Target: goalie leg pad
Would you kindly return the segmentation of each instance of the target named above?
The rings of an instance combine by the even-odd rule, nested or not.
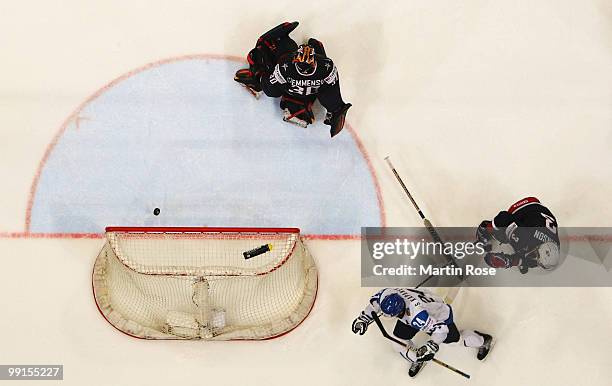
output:
[[[284,113],[283,121],[299,124],[298,125],[306,128],[309,123],[310,124],[314,123],[314,114],[312,111],[313,100],[302,100],[284,95],[281,97],[280,106]]]

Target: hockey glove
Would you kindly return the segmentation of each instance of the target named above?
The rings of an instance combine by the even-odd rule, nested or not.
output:
[[[260,36],[256,44],[256,48],[251,51],[248,58],[249,64],[255,67],[255,72],[271,73],[278,61],[280,54],[285,51],[292,51],[297,49],[297,44],[289,37],[289,33],[293,31],[298,26],[299,22],[284,22]]]
[[[496,268],[501,268],[506,269],[512,267],[512,260],[511,256],[501,253],[492,253],[490,252],[485,255],[484,259],[487,264],[491,267]]]
[[[439,345],[430,339],[429,341],[415,351],[409,351],[407,355],[409,359],[415,362],[423,362],[432,360],[439,349]]]
[[[493,233],[492,221],[486,220],[482,221],[477,230],[477,241],[483,244],[486,252],[489,252],[491,249],[491,244],[493,237],[492,233]]]
[[[362,311],[360,315],[353,321],[352,328],[353,333],[361,335],[364,335],[367,330],[368,327],[373,321],[372,317],[368,316],[365,312]]]
[[[254,92],[258,92],[262,91],[261,83],[260,80],[260,76],[256,75],[249,69],[241,69],[236,72],[234,79],[235,81],[254,91]]]
[[[345,121],[346,114],[348,110],[352,105],[350,103],[346,103],[335,111],[332,112],[328,111],[324,120],[324,124],[332,126],[330,127],[330,134],[332,138],[339,133],[343,129]]]
[[[249,64],[249,69],[255,74],[259,77],[265,73],[270,74],[273,70],[276,63],[274,57],[273,53],[265,46],[259,45],[251,50],[247,56],[247,60]]]
[[[510,268],[514,266],[520,265],[521,261],[520,256],[513,255],[509,255],[504,253],[496,253],[490,252],[485,255],[484,259],[486,263],[490,266],[494,268],[501,268],[506,269]]]

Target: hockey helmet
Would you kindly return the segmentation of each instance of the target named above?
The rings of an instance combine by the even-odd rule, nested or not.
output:
[[[538,247],[537,251],[538,253],[537,262],[539,266],[546,270],[554,269],[559,263],[560,258],[559,249],[558,245],[554,242],[545,242]]]
[[[301,44],[293,56],[293,61],[298,71],[301,75],[312,75],[316,69],[315,50],[311,45],[305,44]]]
[[[391,293],[391,294],[384,296],[380,304],[381,310],[384,315],[392,317],[395,316],[399,316],[405,311],[406,305],[404,300],[402,296],[396,293]]]

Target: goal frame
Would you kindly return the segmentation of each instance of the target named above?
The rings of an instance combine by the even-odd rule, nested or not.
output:
[[[285,263],[294,254],[298,241],[302,242],[300,235],[301,229],[293,227],[205,227],[189,226],[185,227],[159,226],[145,227],[147,226],[107,226],[105,229],[105,234],[110,232],[149,233],[170,234],[175,233],[180,234],[191,233],[196,234],[200,233],[239,234],[263,234],[267,233],[274,234],[284,233],[293,234],[297,234],[299,239],[295,242],[290,252],[275,266],[271,269],[265,272],[257,274],[257,276],[268,274],[274,271]],[[91,282],[92,293],[97,310],[107,323],[111,325],[115,330],[130,337],[146,341],[153,340],[186,340],[179,337],[169,337],[161,339],[153,339],[141,336],[135,335],[121,329],[112,322],[101,308],[97,300],[95,284],[96,264],[93,265]],[[288,330],[275,335],[259,339],[239,338],[226,339],[225,341],[263,341],[279,338],[291,332],[300,326],[310,315],[314,307],[318,296],[319,282],[319,276],[318,269],[316,269],[316,286],[312,302],[308,310],[305,314],[301,321]],[[174,276],[173,274],[161,273],[150,273],[151,276]],[[130,267],[122,263],[126,267],[136,273],[139,273]],[[233,276],[228,273],[220,276]],[[104,236],[105,244],[109,241]]]

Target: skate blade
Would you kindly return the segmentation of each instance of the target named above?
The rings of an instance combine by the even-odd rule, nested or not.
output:
[[[408,374],[410,378],[414,378],[418,376],[418,374],[420,374],[427,365],[428,362],[425,362],[416,374],[412,375]]]
[[[490,346],[489,351],[485,357],[481,360],[478,361],[481,362],[485,362],[486,360],[490,355],[493,350],[494,347],[496,342],[496,338],[493,338]]]
[[[242,87],[246,89],[255,99],[259,100],[262,93],[261,91],[256,91],[249,87],[243,84],[239,83]]]

